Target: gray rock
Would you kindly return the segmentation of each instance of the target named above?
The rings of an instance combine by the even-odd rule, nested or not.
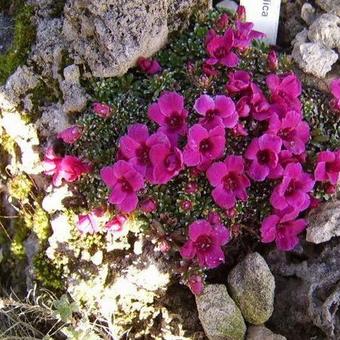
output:
[[[41,135],[45,137],[49,137],[58,133],[66,129],[69,125],[68,116],[64,111],[62,106],[60,103],[56,103],[42,108],[42,115],[36,123]]]
[[[0,107],[3,109],[13,110],[16,106],[20,104],[26,93],[33,89],[37,86],[38,82],[38,78],[34,72],[33,69],[26,66],[21,66],[23,67],[18,67],[16,71],[9,77],[5,85],[0,88]]]
[[[301,69],[305,72],[313,74],[317,77],[321,78],[325,77],[328,72],[332,70],[332,65],[336,63],[338,59],[338,54],[331,49],[327,48],[322,45],[318,43],[299,43],[295,44],[292,52],[292,56],[295,61]]]
[[[340,15],[340,0],[316,0],[316,2],[323,10],[327,12],[331,12],[337,14],[339,17]]]
[[[298,33],[297,34],[292,42],[293,47],[296,44],[300,44],[304,43],[308,41],[308,31],[305,27],[303,30]]]
[[[323,14],[315,20],[309,28],[308,36],[311,41],[314,42],[320,43],[324,45],[329,48],[340,48],[340,19],[338,16],[331,14]]]
[[[69,65],[64,70],[64,80],[60,82],[60,87],[63,94],[64,103],[63,106],[63,111],[66,113],[71,113],[80,112],[85,109],[87,101],[86,93],[84,89],[80,86],[80,74],[79,67],[75,65]]]
[[[238,8],[238,4],[234,1],[228,0],[224,0],[218,3],[217,3],[216,7],[218,8],[222,8],[230,10],[232,12],[236,12],[237,8]]]
[[[201,8],[205,10],[211,7],[211,0],[201,0],[197,1],[189,0],[163,0],[159,1],[147,0],[136,0],[132,1],[118,0],[68,0],[64,9],[65,18],[63,28],[64,36],[73,50],[73,56],[75,60],[82,60],[88,64],[95,77],[108,77],[121,75],[134,65],[139,56],[149,57],[157,51],[166,43],[169,31],[178,29],[179,17],[183,23],[196,9]]]
[[[246,321],[256,325],[266,322],[270,317],[273,311],[275,284],[274,278],[266,262],[262,256],[256,252],[250,254],[231,271],[228,276],[228,287],[232,297],[240,309]]]
[[[197,296],[196,297],[196,301],[199,317],[205,332],[205,333],[209,340],[240,340],[245,338],[246,326],[241,313],[235,303],[228,294],[226,287],[223,285],[216,284],[206,285],[202,294]]]
[[[267,328],[263,326],[250,326],[247,330],[247,340],[286,340],[286,337],[283,336],[278,334],[273,333],[272,331]]]
[[[38,19],[36,42],[32,48],[32,51],[29,58],[41,69],[41,75],[47,78],[52,78],[61,80],[61,76],[59,73],[62,61],[63,52],[66,48],[62,35],[62,31],[63,23],[62,19],[56,18],[52,19],[43,17]]]
[[[315,18],[315,9],[310,3],[306,2],[307,3],[304,3],[301,9],[301,17],[305,22],[308,25],[312,24]]]
[[[317,244],[328,241],[333,237],[340,236],[340,201],[338,200],[336,201],[322,204],[319,208],[312,210],[308,216],[309,224],[307,231],[306,240]]]
[[[270,328],[290,338],[293,333],[296,339],[324,339],[326,334],[327,338],[334,340],[340,338],[339,306],[340,286],[340,245],[337,239],[334,239],[324,245],[314,246],[310,244],[305,246],[303,255],[283,253],[276,250],[271,252],[266,258],[267,262],[275,276],[276,282],[276,287],[275,306],[273,314],[268,324]]]

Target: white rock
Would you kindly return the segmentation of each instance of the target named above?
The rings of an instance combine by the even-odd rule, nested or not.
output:
[[[50,213],[52,213],[56,211],[61,211],[65,209],[65,208],[62,202],[63,199],[72,195],[73,194],[69,191],[67,186],[65,185],[66,186],[57,187],[53,187],[51,192],[46,196],[44,198],[42,202],[42,206],[44,210]]]
[[[236,11],[238,7],[238,4],[234,1],[228,0],[224,0],[220,2],[216,5],[217,8],[221,8],[228,9],[233,12],[237,12]]]
[[[51,225],[53,232],[52,236],[49,239],[50,246],[53,243],[57,242],[64,243],[62,242],[67,242],[71,237],[71,227],[68,220],[67,216],[61,214],[51,219]]]
[[[325,11],[334,13],[340,17],[340,0],[316,0],[316,3]]]
[[[322,204],[318,209],[312,210],[308,217],[309,225],[307,229],[306,240],[309,242],[315,243],[317,244],[329,241],[333,237],[340,236],[340,201],[331,202]]]
[[[321,78],[325,77],[328,72],[332,70],[332,65],[336,63],[338,59],[338,54],[331,49],[327,48],[322,45],[318,43],[304,43],[300,44],[295,44],[292,52],[292,56],[299,66],[304,72],[312,74],[317,77]]]
[[[324,14],[317,18],[309,28],[308,36],[311,41],[314,42],[320,43],[324,45],[329,48],[340,48],[340,18],[335,15],[326,13],[328,14]]]
[[[301,17],[306,23],[308,25],[312,24],[315,18],[315,9],[310,3],[306,2],[307,3],[304,3],[301,9]]]

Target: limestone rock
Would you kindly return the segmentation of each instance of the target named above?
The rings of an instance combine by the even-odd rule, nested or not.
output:
[[[32,49],[30,56],[30,59],[40,68],[42,76],[56,79],[60,79],[61,77],[59,73],[62,60],[63,51],[65,47],[65,44],[62,35],[63,20],[59,18],[49,19],[51,18],[43,18],[38,20],[36,42]]]
[[[13,110],[16,106],[20,104],[23,98],[28,91],[33,89],[37,86],[38,82],[38,78],[32,69],[26,66],[21,66],[23,67],[18,67],[16,71],[9,77],[5,85],[0,88],[0,106],[2,110]]]
[[[340,287],[340,245],[337,239],[333,239],[322,245],[314,246],[310,244],[304,247],[303,256],[285,253],[274,250],[265,258],[275,276],[276,282],[276,291],[274,312],[268,323],[269,327],[290,338],[293,333],[296,339],[309,339],[313,338],[320,339],[340,339],[339,307]]]
[[[332,65],[336,63],[338,59],[337,53],[330,49],[318,43],[303,43],[301,44],[297,43],[294,47],[292,52],[292,56],[295,61],[304,72],[311,73],[317,77],[321,78],[325,77],[328,72],[332,70]]]
[[[306,2],[307,3],[304,3],[301,9],[301,17],[305,22],[308,25],[312,24],[315,18],[315,9],[310,3]]]
[[[274,334],[272,331],[267,328],[263,326],[250,326],[247,331],[247,340],[286,340],[286,337],[283,336],[278,334]]]
[[[261,255],[255,252],[250,254],[231,271],[228,276],[228,285],[232,297],[240,309],[246,321],[256,325],[266,322],[270,317],[273,311],[274,298],[275,282],[274,278],[266,262]]]
[[[42,108],[42,114],[40,119],[36,123],[41,135],[47,137],[54,135],[66,129],[69,125],[68,116],[64,112],[62,105],[60,103],[56,103],[49,106]]]
[[[218,284],[206,285],[202,294],[195,297],[200,320],[204,329],[205,333],[209,340],[239,340],[244,339],[246,328],[241,312],[229,295],[225,286]]]
[[[68,0],[64,9],[65,18],[63,28],[63,33],[73,50],[73,57],[86,62],[89,66],[93,75],[97,77],[107,77],[123,75],[133,65],[140,56],[149,57],[157,51],[166,43],[169,31],[178,28],[178,18],[188,17],[197,8],[208,9],[211,5],[211,0],[202,0],[198,1],[188,0],[163,0],[159,1],[143,0]]]
[[[227,9],[233,12],[237,12],[236,11],[238,7],[238,4],[234,1],[228,0],[224,0],[220,2],[215,6],[218,8],[222,8]]]
[[[332,12],[339,16],[340,16],[340,0],[316,0],[316,2],[324,11],[328,12]]]
[[[84,89],[80,86],[80,71],[78,65],[69,65],[64,70],[64,80],[60,84],[64,99],[63,110],[66,113],[71,113],[80,112],[85,109],[87,101],[86,93]]]
[[[323,204],[317,209],[312,210],[308,217],[309,223],[307,230],[306,240],[317,244],[328,241],[333,237],[340,236],[340,200]]]
[[[315,20],[309,28],[308,36],[311,41],[322,44],[327,47],[332,49],[333,48],[340,48],[340,18],[335,15],[331,14],[323,14]]]

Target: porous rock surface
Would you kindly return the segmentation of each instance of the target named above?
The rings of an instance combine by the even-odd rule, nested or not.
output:
[[[326,13],[317,18],[311,25],[309,28],[308,36],[311,41],[320,43],[331,49],[336,48],[340,48],[340,18],[333,14]]]
[[[198,1],[188,0],[183,1],[177,0],[164,0],[158,1],[144,0],[68,0],[64,9],[65,18],[63,28],[63,34],[72,48],[75,59],[85,60],[95,77],[109,77],[122,75],[135,64],[139,56],[149,57],[161,48],[166,43],[169,32],[178,29],[184,18],[189,16],[196,9],[203,8],[208,9],[211,4],[211,0],[202,0]]]
[[[316,0],[316,3],[325,11],[334,13],[340,16],[340,0]]]
[[[266,322],[270,317],[273,311],[275,284],[274,278],[266,262],[262,256],[256,252],[250,254],[231,271],[228,276],[228,286],[232,297],[240,309],[246,321],[256,325]]]
[[[337,239],[333,239],[327,243],[317,246],[310,244],[298,247],[293,253],[284,253],[273,249],[266,258],[271,270],[275,276],[276,286],[276,293],[274,311],[272,316],[267,325],[274,331],[289,337],[294,333],[296,339],[323,339],[325,338],[334,340],[340,338],[340,323],[339,314],[340,292],[340,245]]]
[[[307,229],[306,240],[317,244],[328,241],[333,237],[340,236],[340,199],[334,202],[330,202],[322,204],[319,208],[311,211],[308,217],[309,225]]]
[[[315,4],[308,2],[303,3],[301,7],[301,17],[305,25],[297,24],[294,27],[300,27],[299,32],[296,37],[292,42],[293,48],[292,53],[292,57],[301,69],[305,72],[318,78],[325,78],[331,70],[336,70],[335,65],[339,59],[340,47],[340,19],[339,14],[336,10],[338,0],[334,1],[315,1],[319,7],[315,7]],[[293,19],[288,19],[284,26],[288,26],[289,20]],[[298,23],[299,19],[295,22]]]
[[[246,326],[241,313],[238,307],[229,295],[225,286],[221,284],[211,284],[205,286],[203,293],[197,296],[196,297],[196,303],[200,320],[205,332],[205,333],[209,340],[240,340],[245,338]]]

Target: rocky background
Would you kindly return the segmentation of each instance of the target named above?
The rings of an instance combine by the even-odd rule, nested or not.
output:
[[[0,68],[0,108],[1,112],[0,129],[13,139],[19,148],[18,156],[2,160],[12,177],[22,173],[37,176],[41,172],[40,153],[42,145],[47,145],[52,136],[66,128],[72,115],[83,111],[91,100],[84,84],[91,79],[119,76],[135,65],[137,58],[142,55],[148,58],[166,44],[168,37],[186,27],[192,13],[203,13],[221,1],[198,0],[133,0],[28,0],[23,4],[16,0],[10,6],[0,0],[0,56],[7,60]],[[181,294],[190,294],[186,288],[169,287],[171,298],[161,297],[181,316],[183,324],[196,330],[201,339],[259,339],[340,339],[340,243],[340,205],[338,200],[321,207],[311,215],[306,241],[291,253],[285,253],[269,250],[262,256],[257,253],[251,253],[222,280],[225,284],[208,284],[202,295],[196,298],[197,312],[193,310],[195,305],[192,299],[183,307]],[[296,64],[297,71],[306,83],[326,91],[330,80],[340,75],[340,0],[291,1],[283,0],[282,6],[277,50],[289,53]],[[26,240],[26,252],[28,256],[27,285],[32,286],[30,262],[37,251],[37,241],[32,237]],[[67,192],[50,192],[42,207],[51,214]],[[6,179],[1,179],[2,214],[12,216],[14,210],[7,200]],[[161,276],[155,287],[143,287],[149,294],[167,286],[169,278]],[[126,274],[124,283],[129,282],[132,290],[141,285],[137,273]],[[233,9],[238,3],[224,0],[221,5]],[[171,290],[175,288],[179,291],[171,296]],[[20,56],[13,52],[13,45]],[[35,37],[30,41],[31,33]]]

